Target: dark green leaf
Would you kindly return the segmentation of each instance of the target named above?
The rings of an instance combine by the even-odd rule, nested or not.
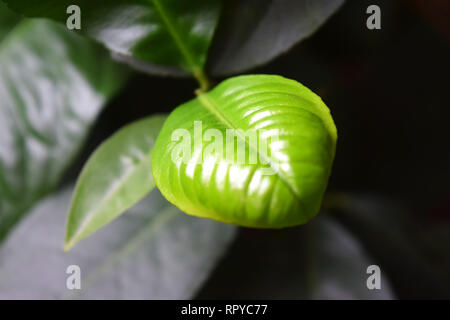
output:
[[[278,228],[305,223],[317,214],[329,177],[334,156],[337,136],[335,125],[328,109],[319,97],[298,82],[278,76],[264,75],[251,75],[228,79],[209,92],[200,94],[198,98],[180,106],[168,117],[154,147],[152,158],[152,171],[156,184],[166,198],[186,213],[244,226],[267,228]],[[227,132],[235,135],[234,140],[226,139]]]
[[[0,251],[0,299],[67,299],[191,299],[207,277],[234,237],[235,227],[203,219],[193,218],[182,213],[163,199],[158,192],[154,192],[119,218],[84,241],[69,252],[63,252],[61,240],[64,234],[64,222],[66,209],[69,204],[72,190],[67,190],[45,200],[35,208],[10,236]],[[78,265],[81,270],[81,290],[67,290],[66,281],[70,275],[65,273],[69,265]]]
[[[209,69],[212,74],[221,75],[241,72],[264,63],[287,51],[297,43],[303,40],[315,32],[342,4],[345,0],[230,0],[225,2],[222,16],[214,40],[208,60]]]
[[[14,28],[0,44],[0,240],[33,203],[51,190],[58,182],[64,170],[68,166],[80,147],[90,127],[105,103],[118,89],[124,78],[124,73],[105,54],[98,46],[79,37],[50,21],[24,20]]]
[[[70,249],[76,243],[94,232],[118,216],[137,202],[155,187],[151,172],[150,159],[152,148],[166,116],[154,116],[133,123],[122,129],[101,145],[91,157],[85,166],[78,180],[75,190],[68,219],[66,235],[66,250]]]
[[[78,5],[81,10],[81,31],[104,44],[109,49],[122,55],[137,58],[156,65],[173,66],[180,67],[189,72],[197,72],[202,69],[206,59],[206,55],[216,26],[220,9],[221,1],[217,0],[201,0],[191,1],[169,0],[111,0],[107,1],[77,0],[42,0],[38,2],[31,0],[6,0],[5,2],[14,10],[27,16],[38,17],[47,17],[66,24],[68,16],[66,9],[71,5]]]

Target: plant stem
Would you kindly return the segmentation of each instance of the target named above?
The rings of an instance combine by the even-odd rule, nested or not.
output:
[[[192,74],[193,72],[193,75],[199,83],[200,87],[198,90],[200,93],[205,92],[209,90],[211,86],[210,80],[208,76],[204,71],[202,68],[194,68]]]

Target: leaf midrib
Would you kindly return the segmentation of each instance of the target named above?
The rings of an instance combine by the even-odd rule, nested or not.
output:
[[[144,164],[146,164],[146,160],[150,158],[151,151],[142,158],[138,164],[130,168],[113,187],[108,190],[102,198],[98,201],[97,205],[86,214],[86,218],[81,222],[77,232],[69,239],[68,237],[66,240],[65,251],[70,250],[79,240],[83,238],[85,230],[96,217],[95,213],[102,209],[104,205],[110,201],[123,186],[126,181]],[[69,217],[71,217],[73,213],[69,212]],[[73,201],[75,204],[75,199]]]
[[[169,14],[161,4],[160,0],[148,0],[152,2],[156,10],[167,29],[173,40],[176,46],[180,51],[185,60],[192,70],[194,70],[198,68],[188,47],[185,43],[180,36],[175,24],[171,21],[172,19]]]
[[[280,180],[288,187],[291,192],[301,205],[303,205],[302,200],[295,190],[293,186],[289,183],[287,178],[278,170],[274,167],[272,163],[274,162],[272,158],[267,157],[259,152],[258,149],[253,146],[249,143],[247,139],[241,135],[238,129],[219,109],[216,105],[213,99],[208,96],[208,93],[204,93],[200,92],[197,96],[201,105],[211,113],[223,124],[227,127],[234,129],[237,137],[242,140],[251,148],[258,153],[260,157],[264,158],[265,162],[270,164],[270,166],[274,171],[277,175]]]

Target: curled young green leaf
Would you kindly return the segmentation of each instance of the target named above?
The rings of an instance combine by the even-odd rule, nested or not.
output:
[[[223,82],[210,92],[200,93],[198,97],[180,106],[168,117],[155,144],[152,156],[152,172],[156,184],[164,196],[183,211],[189,214],[244,226],[262,228],[281,228],[305,223],[315,216],[319,210],[330,173],[335,151],[337,136],[335,125],[328,109],[319,97],[298,82],[274,75],[251,75],[231,78]]]

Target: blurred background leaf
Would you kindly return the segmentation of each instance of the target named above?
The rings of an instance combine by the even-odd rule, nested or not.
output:
[[[308,37],[316,31],[342,4],[345,0],[231,0],[225,2],[219,26],[214,39],[208,63],[208,69],[215,75],[227,75],[244,71],[268,62],[277,56],[291,49],[294,45]]]
[[[334,211],[336,218],[348,228],[354,236],[358,238],[362,246],[370,252],[391,278],[394,286],[405,298],[416,299],[426,296],[432,298],[450,298],[450,278],[448,274],[450,251],[449,241],[450,229],[450,224],[430,224],[413,216],[407,209],[394,201],[370,194],[362,195],[353,194],[346,196],[341,196],[341,204]]]
[[[236,227],[204,219],[194,218],[186,215],[170,204],[156,191],[132,208],[119,218],[84,241],[71,251],[66,253],[62,251],[62,241],[64,234],[64,223],[72,189],[67,189],[44,200],[31,212],[11,235],[0,250],[0,299],[59,299],[63,298],[100,299],[185,299],[192,298],[223,254],[234,237]],[[66,270],[69,265],[78,265],[81,270],[81,290],[70,291],[66,287]]]
[[[65,168],[70,164],[83,142],[89,129],[107,100],[117,92],[126,78],[124,70],[111,61],[103,50],[96,45],[68,31],[52,22],[39,20],[21,20],[0,42],[0,226],[0,240],[33,203],[52,190],[58,182]],[[2,5],[0,12],[5,15],[5,9]]]
[[[107,1],[73,0],[42,0],[38,2],[31,0],[5,0],[9,7],[18,12],[30,17],[46,17],[65,24],[68,17],[66,10],[70,5],[78,5],[81,9],[81,32],[99,41],[112,51],[118,53],[117,57],[135,66],[143,65],[147,72],[169,74],[180,74],[179,67],[188,72],[195,72],[203,67],[211,40],[218,20],[221,4],[221,0],[202,0],[190,1],[168,0],[111,0]],[[151,64],[134,64],[130,57],[142,60]]]
[[[394,298],[388,276],[382,275],[381,290],[367,290],[366,281],[369,276],[366,272],[367,267],[376,262],[367,251],[358,244],[358,240],[326,213],[322,212],[316,218],[306,225],[280,230],[266,230],[242,229],[235,244],[231,246],[229,255],[216,270],[211,278],[196,298],[231,299],[390,299]]]
[[[395,296],[392,290],[389,276],[383,272],[381,275],[381,290],[368,290],[366,282],[370,274],[367,274],[367,267],[376,263],[376,261],[368,250],[361,246],[357,237],[356,238],[329,216],[326,216],[312,225],[309,231],[309,238],[312,244],[309,250],[312,261],[311,267],[313,291],[311,297],[321,299],[393,299]]]

